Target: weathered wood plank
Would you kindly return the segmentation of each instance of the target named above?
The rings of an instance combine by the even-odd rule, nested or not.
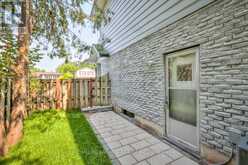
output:
[[[85,107],[89,107],[89,97],[88,92],[89,94],[88,89],[88,80],[84,80],[84,84],[85,94]]]
[[[80,80],[80,87],[79,85],[80,89],[80,107],[83,108],[85,103],[84,100],[84,84],[83,80]]]

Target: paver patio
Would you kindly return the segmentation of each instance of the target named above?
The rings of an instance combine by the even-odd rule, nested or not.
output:
[[[156,138],[137,126],[115,113],[111,111],[107,112],[95,113],[89,117],[89,120],[94,129],[96,133],[100,138],[102,142],[108,150],[109,155],[113,161],[113,164],[130,165],[196,165],[198,164],[185,156],[167,144]]]

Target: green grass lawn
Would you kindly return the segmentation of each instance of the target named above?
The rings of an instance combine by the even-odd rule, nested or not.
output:
[[[0,164],[21,165],[28,165],[32,164],[39,165],[110,165],[111,163],[107,155],[98,141],[96,137],[89,124],[81,112],[64,112],[62,111],[58,112],[54,110],[48,110],[50,111],[39,112],[33,113],[31,117],[26,120],[24,124],[24,136],[22,140],[18,145],[11,149],[8,155],[4,158],[0,159]]]

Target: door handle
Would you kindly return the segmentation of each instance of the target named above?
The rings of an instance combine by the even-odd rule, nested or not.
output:
[[[167,99],[165,102],[165,109],[168,110],[169,108],[169,101]]]

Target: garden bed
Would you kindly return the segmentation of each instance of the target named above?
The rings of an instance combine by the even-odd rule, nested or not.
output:
[[[60,111],[50,110],[48,111],[38,112],[34,113],[31,117],[26,120],[24,124],[24,136],[22,140],[18,145],[11,149],[8,155],[4,158],[0,159],[0,164],[46,164],[56,164],[63,165],[61,164],[69,165],[67,164],[88,165],[107,165],[111,164],[111,163],[108,157],[91,128],[89,124],[81,112],[77,111],[68,112]]]

